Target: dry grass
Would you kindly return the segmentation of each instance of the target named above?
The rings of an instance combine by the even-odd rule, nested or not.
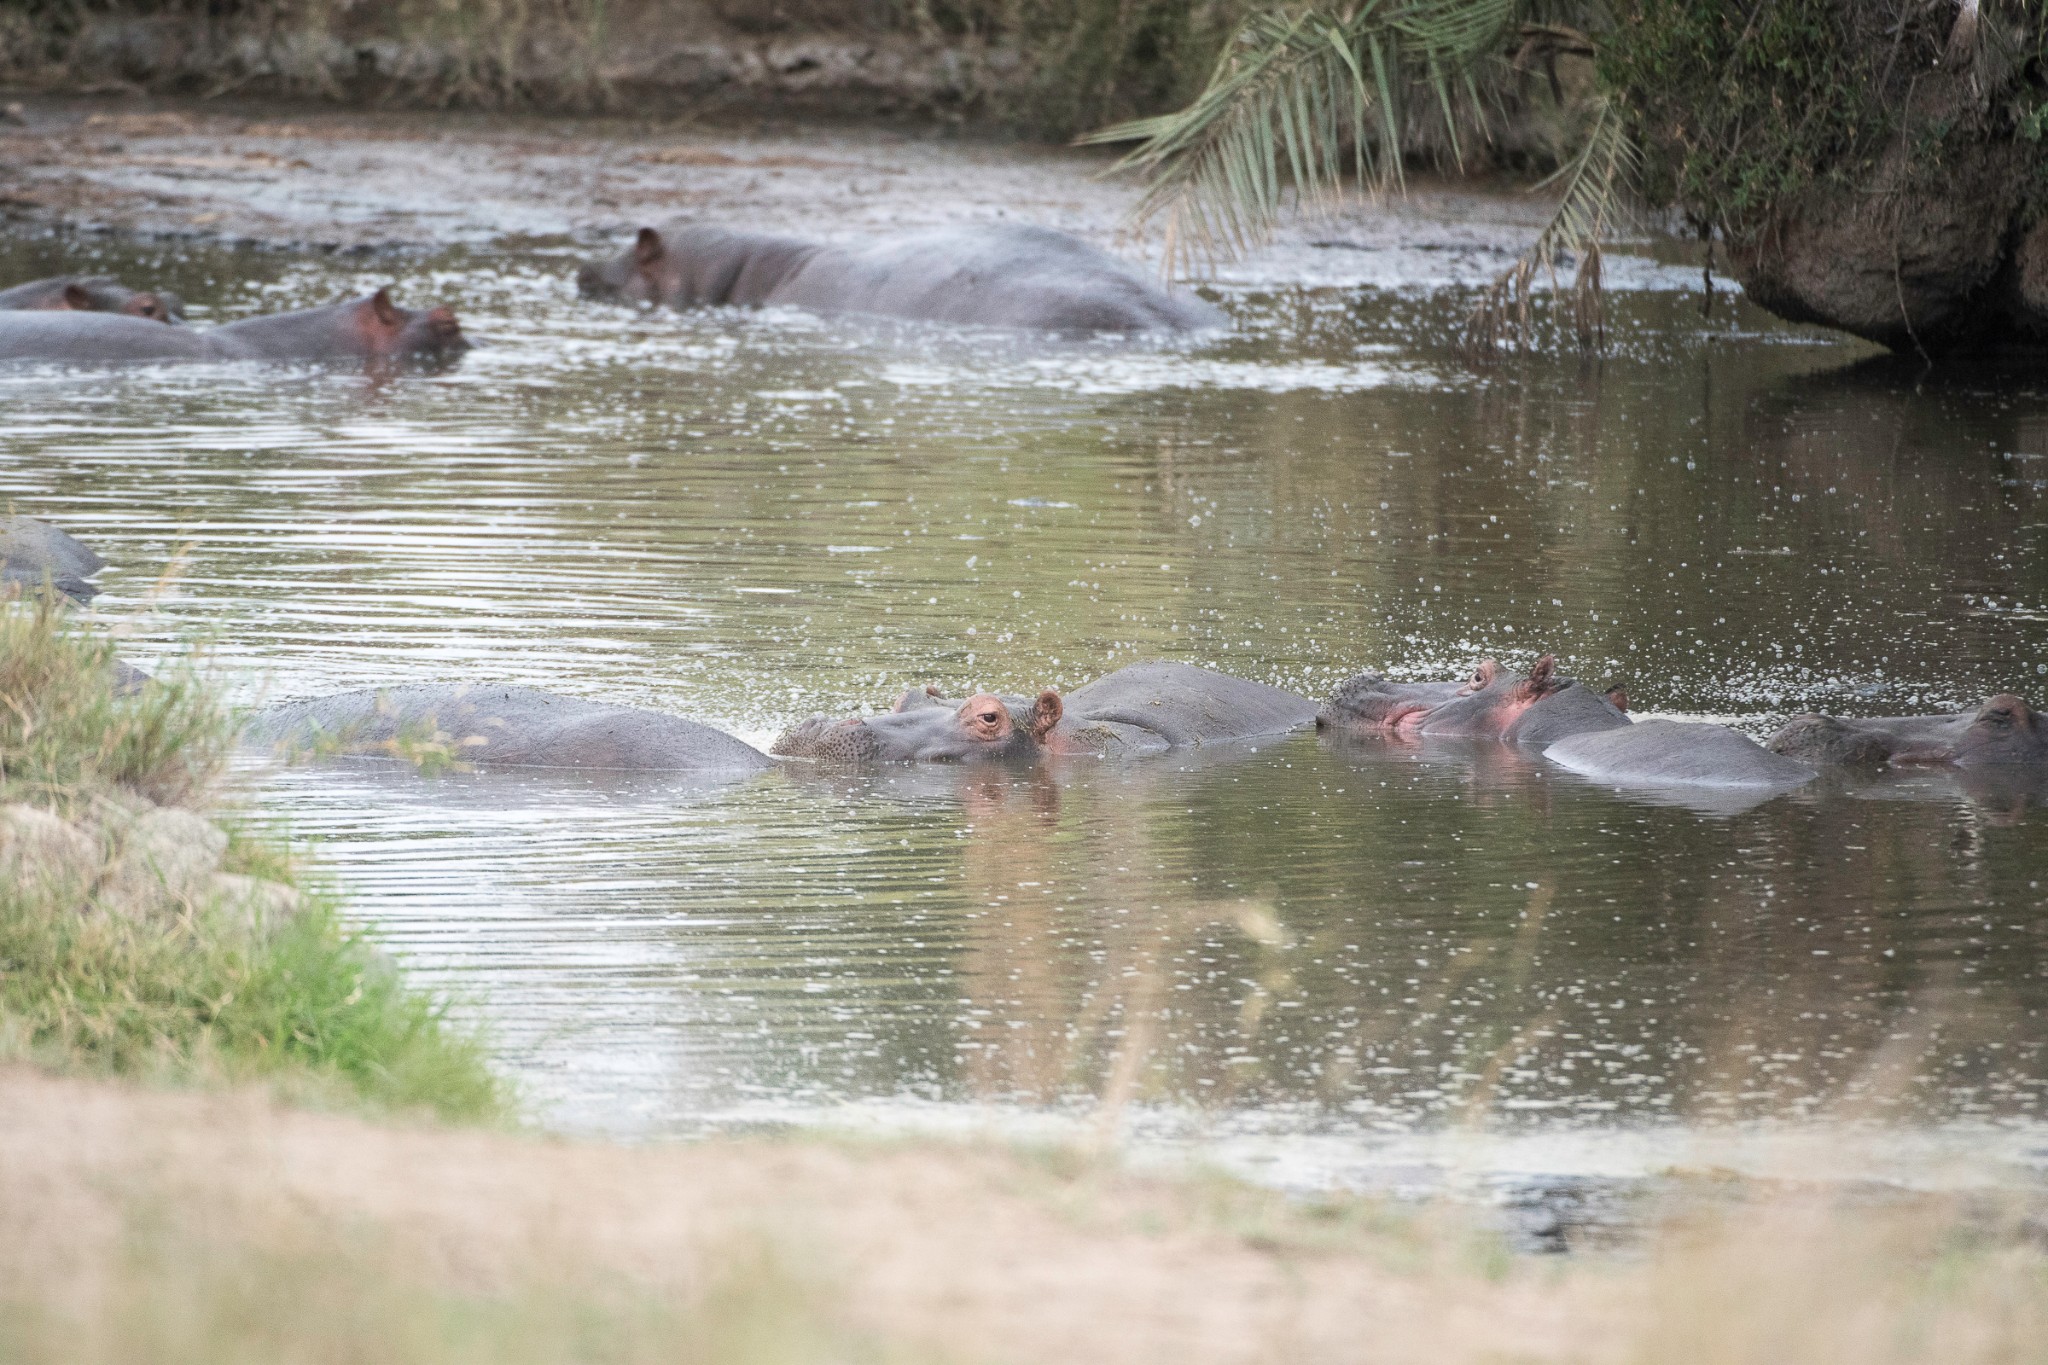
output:
[[[163,1094],[0,1071],[0,1358],[25,1362],[683,1361],[812,1362],[1573,1362],[1657,1365],[2007,1365],[2048,1359],[2048,1259],[2002,1205],[1923,1200],[1849,1204],[1823,1194],[1761,1196],[1725,1215],[1653,1232],[1640,1255],[1561,1261],[1506,1257],[1455,1210],[1392,1211],[1360,1200],[1304,1205],[1220,1181],[1141,1179],[1092,1159],[952,1146],[753,1141],[632,1149],[470,1131],[394,1129],[280,1108],[258,1097]]]

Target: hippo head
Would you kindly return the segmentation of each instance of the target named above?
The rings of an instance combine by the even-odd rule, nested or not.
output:
[[[1493,679],[1491,670],[1498,668],[1488,659],[1463,681],[1454,683],[1394,683],[1368,671],[1344,681],[1317,712],[1317,728],[1384,733],[1411,731],[1419,727],[1432,710],[1453,699],[1476,692]]]
[[[365,359],[434,361],[458,357],[470,347],[453,312],[443,305],[424,310],[403,309],[395,304],[383,288],[367,298],[342,307],[348,311],[348,321],[353,330],[352,340],[360,344]]]
[[[1845,719],[1814,713],[1806,713],[1794,717],[1767,739],[1766,747],[1773,752],[1819,767],[1843,766],[1870,767],[1881,765],[1893,755],[1892,737],[1880,730]]]
[[[647,266],[658,264],[665,251],[662,235],[653,228],[641,228],[634,245],[616,256],[586,264],[579,269],[577,281],[581,296],[611,301],[644,304],[656,303],[662,296]]]
[[[45,306],[56,310],[112,312],[168,323],[183,319],[183,305],[177,295],[166,292],[131,290],[103,276],[68,280]]]
[[[706,225],[672,224],[665,228],[641,227],[632,245],[615,257],[583,266],[578,275],[579,291],[587,297],[642,304],[666,304],[673,307],[762,304],[773,290],[817,251],[813,245],[792,239],[742,232]]]
[[[1499,737],[1537,702],[1572,685],[1572,680],[1558,674],[1554,656],[1546,654],[1536,661],[1525,676],[1509,672],[1493,659],[1483,659],[1460,694],[1429,712],[1419,723],[1420,732],[1428,735]]]
[[[2014,694],[1998,694],[1987,699],[1959,736],[1949,743],[1899,748],[1891,755],[1894,764],[1949,763],[1964,767],[2038,763],[2048,758],[2048,741],[2039,716],[2025,700]]]
[[[840,763],[887,762],[959,762],[1036,757],[1064,712],[1058,692],[1047,689],[1026,705],[1019,699],[1008,701],[991,693],[979,693],[954,707],[928,695],[907,694],[892,712],[880,716],[837,720],[817,716],[785,732],[771,747],[770,753]]]

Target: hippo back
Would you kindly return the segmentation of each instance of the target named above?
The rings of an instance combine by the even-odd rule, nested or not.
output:
[[[1631,724],[1630,718],[1605,696],[1575,681],[1562,690],[1543,697],[1533,704],[1503,731],[1502,737],[1505,742],[1529,745],[1549,744],[1579,734],[1618,729]]]
[[[115,364],[173,360],[203,360],[217,357],[218,349],[205,334],[126,314],[83,311],[0,311],[0,361],[37,361],[72,364]]]
[[[1142,279],[1113,257],[1070,235],[1038,227],[996,225],[922,231],[875,242],[821,250],[774,290],[767,300],[827,312],[861,312],[959,324],[1072,332],[1185,330],[1224,325],[1223,316],[1201,300],[1176,297]]]
[[[1812,766],[1772,752],[1747,736],[1722,725],[1651,719],[1604,731],[1578,734],[1553,743],[1543,752],[1546,759],[1584,776],[1622,786],[1683,787],[1791,788],[1813,781],[1819,774]]]
[[[411,746],[445,747],[449,758],[479,764],[651,771],[752,772],[771,766],[765,755],[724,732],[681,717],[567,697],[522,687],[414,685],[358,691],[264,708],[254,716],[244,735],[247,742],[275,750],[332,747],[343,753],[403,755]]]
[[[1055,732],[1055,739],[1096,726],[1111,726],[1157,737],[1163,748],[1210,744],[1288,733],[1314,724],[1318,708],[1313,701],[1281,689],[1181,662],[1150,660],[1129,665],[1071,692],[1065,699],[1068,719]]]

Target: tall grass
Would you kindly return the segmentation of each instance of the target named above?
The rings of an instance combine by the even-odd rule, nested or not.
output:
[[[258,933],[223,907],[189,904],[142,915],[112,913],[94,897],[96,874],[31,846],[8,850],[9,877],[0,886],[0,1053],[64,1071],[186,1081],[268,1081],[300,1094],[468,1118],[494,1113],[502,1100],[475,1041],[446,1025],[440,1005],[410,989],[374,945],[342,924],[331,891],[305,883],[304,869],[281,844],[245,831],[230,839],[225,870],[291,884],[302,894],[299,912]],[[141,688],[123,688],[111,642],[41,601],[0,605],[0,806],[18,803],[59,815],[94,841],[150,805],[175,805],[206,812],[232,739],[230,717],[211,684],[188,659]]]

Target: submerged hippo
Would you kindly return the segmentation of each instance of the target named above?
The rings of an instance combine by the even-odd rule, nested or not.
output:
[[[2038,764],[2048,761],[2048,737],[2038,715],[2025,700],[2011,693],[1989,697],[1976,711],[1933,716],[1849,719],[1813,714],[1797,716],[1767,741],[1770,750],[1817,766],[1950,765],[1962,767]]]
[[[842,764],[877,762],[958,762],[1031,758],[1043,751],[1046,737],[1061,720],[1064,708],[1058,692],[1047,689],[1029,703],[980,692],[955,706],[931,696],[916,704],[903,699],[891,713],[865,718],[814,717],[785,731],[770,747],[771,754]]]
[[[395,756],[432,752],[459,761],[489,765],[740,774],[765,770],[772,762],[757,750],[720,730],[678,716],[566,697],[531,688],[508,686],[411,685],[358,691],[265,707],[255,713],[244,732],[244,742],[276,751]]]
[[[1392,683],[1373,673],[1360,674],[1341,684],[1316,714],[1318,728],[1371,733],[1498,738],[1510,743],[1540,745],[1578,733],[1627,726],[1626,695],[1616,688],[1603,695],[1557,673],[1554,656],[1544,655],[1525,676],[1507,671],[1493,658],[1483,659],[1463,682]]]
[[[12,591],[39,588],[46,582],[80,604],[88,602],[100,590],[87,580],[106,566],[105,559],[53,524],[25,516],[0,516],[0,582]]]
[[[367,298],[313,309],[255,317],[205,330],[163,326],[131,315],[77,311],[0,311],[0,361],[36,361],[78,364],[244,360],[299,362],[425,363],[452,359],[469,348],[454,313],[442,306],[420,311],[399,308],[382,289]]]
[[[134,290],[107,276],[67,275],[34,281],[0,290],[0,311],[93,311],[129,315],[167,323],[183,321],[184,302],[175,294],[165,290]]]
[[[1790,789],[1814,780],[1819,772],[1813,766],[1772,752],[1743,734],[1722,725],[1650,719],[1615,728],[1578,734],[1553,743],[1543,752],[1546,759],[1587,777],[1623,786],[1763,788]]]
[[[613,258],[587,265],[578,274],[579,289],[589,297],[683,308],[718,305],[799,307],[822,313],[865,313],[947,323],[1071,332],[1179,331],[1226,325],[1222,314],[1199,300],[1169,295],[1102,251],[1070,235],[1038,227],[986,225],[920,231],[864,243],[833,245],[685,222],[642,228],[632,246]]]

